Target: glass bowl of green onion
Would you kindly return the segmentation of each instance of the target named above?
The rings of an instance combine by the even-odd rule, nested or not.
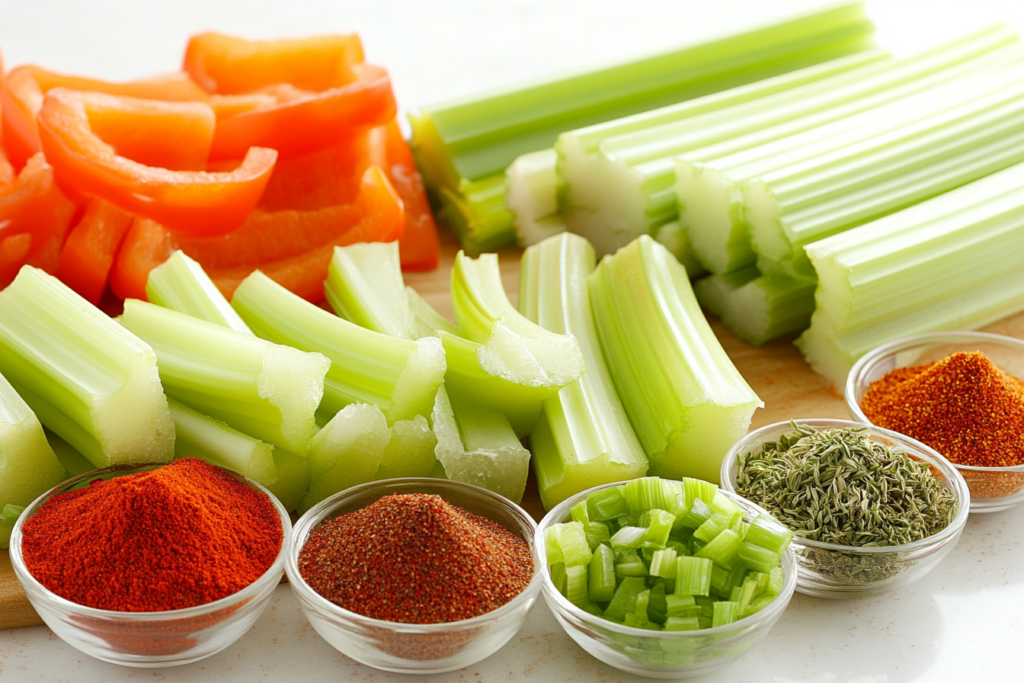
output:
[[[967,484],[956,468],[931,448],[902,434],[853,421],[828,419],[803,419],[771,424],[748,434],[729,451],[722,463],[721,478],[723,489],[745,495],[770,511],[796,534],[792,542],[798,569],[796,591],[815,597],[837,599],[881,595],[910,585],[932,571],[958,542],[972,506]]]
[[[546,602],[565,632],[590,655],[615,668],[642,676],[677,679],[707,675],[738,659],[763,639],[788,605],[796,586],[796,560],[789,545],[792,535],[760,507],[709,482],[691,479],[676,481],[649,477],[594,487],[564,501],[549,512],[541,522],[537,533],[546,542],[537,544]]]

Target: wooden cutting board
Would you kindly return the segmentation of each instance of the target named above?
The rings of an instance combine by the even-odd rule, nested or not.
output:
[[[761,347],[755,347],[736,338],[712,318],[710,323],[726,351],[749,384],[765,403],[765,408],[754,413],[752,428],[792,418],[849,418],[842,395],[831,392],[825,380],[811,370],[789,338],[778,339]],[[37,625],[43,623],[29,604],[13,572],[7,550],[0,552],[0,629]],[[406,283],[413,287],[441,313],[453,319],[449,295],[449,277],[457,246],[449,241],[443,245],[442,265],[433,272],[405,274]],[[518,299],[519,253],[516,249],[499,252],[503,281],[512,303]],[[1024,339],[1024,312],[987,327],[987,331]],[[522,504],[538,521],[545,513],[531,475]]]

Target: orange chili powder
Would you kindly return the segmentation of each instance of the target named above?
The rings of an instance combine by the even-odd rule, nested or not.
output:
[[[1004,467],[1024,464],[1024,383],[999,369],[982,353],[955,353],[939,362],[893,370],[871,384],[861,401],[861,407],[869,420],[876,425],[899,432],[927,444],[956,464],[985,467]]]

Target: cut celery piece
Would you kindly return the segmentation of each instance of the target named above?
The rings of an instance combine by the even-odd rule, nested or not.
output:
[[[373,480],[383,459],[385,450],[391,441],[392,433],[382,412],[379,407],[360,403],[353,403],[343,407],[309,442],[310,488],[298,505],[299,512],[303,513],[317,503],[331,495],[355,485]]]
[[[46,439],[64,470],[67,478],[71,478],[96,469],[94,465],[56,433],[44,428]]]
[[[785,551],[793,537],[793,532],[787,529],[767,515],[758,515],[752,522],[745,536],[745,541],[769,550],[777,554],[781,554]]]
[[[367,329],[401,339],[413,340],[418,338],[416,328],[402,276],[397,241],[390,242],[360,243],[344,247],[335,247],[330,263],[324,289],[327,300],[336,314]]]
[[[651,510],[670,510],[675,504],[675,491],[671,483],[665,480],[653,477],[644,477],[627,482],[620,488],[627,502],[630,514],[641,515]]]
[[[0,508],[7,505],[27,506],[43,493],[65,480],[66,472],[47,440],[40,422],[30,408],[4,377],[0,374]]]
[[[778,553],[749,542],[743,542],[738,552],[738,559],[751,569],[760,572],[770,573],[773,567],[777,565],[780,557]]]
[[[607,524],[600,522],[590,522],[585,525],[586,536],[589,545],[592,551],[601,544],[610,544],[610,531]]]
[[[634,611],[638,597],[643,591],[647,590],[645,580],[639,577],[626,577],[621,580],[603,615],[607,618],[623,621],[626,614]]]
[[[647,611],[648,618],[651,622],[659,624],[664,624],[667,618],[667,601],[666,588],[664,583],[656,583],[651,587],[648,600]]]
[[[735,520],[733,515],[721,513],[714,513],[711,518],[702,524],[694,533],[694,537],[706,542],[710,542],[722,531],[731,527]]]
[[[55,432],[98,467],[124,463],[163,462],[173,459],[174,428],[157,369],[157,359],[151,347],[98,310],[54,277],[30,266],[22,268],[15,280],[0,295],[0,370],[43,425]]]
[[[695,616],[699,608],[696,604],[694,596],[690,595],[683,595],[676,593],[666,595],[667,618]]]
[[[741,339],[755,345],[760,345],[779,336],[807,329],[814,309],[814,290],[817,282],[812,278],[795,278],[762,275],[757,267],[752,265],[731,272],[704,278],[695,283],[694,291],[702,307],[719,317],[723,325]]]
[[[120,320],[124,327],[152,346],[158,359],[160,378],[168,395],[200,413],[225,422],[234,429],[300,455],[304,454],[315,427],[314,415],[323,393],[324,377],[331,365],[324,356],[274,344],[247,334],[149,303],[128,299]]]
[[[645,577],[649,576],[649,569],[635,548],[616,548],[613,546],[616,558],[615,569],[616,576],[620,578],[629,577]]]
[[[308,458],[299,456],[279,448],[274,450],[273,457],[277,478],[275,482],[266,487],[282,504],[289,511],[295,510],[298,506],[300,500],[310,489],[310,463]]]
[[[7,503],[0,511],[0,549],[5,549],[9,547],[11,534],[16,523],[21,514],[26,507]]]
[[[664,510],[651,509],[644,513],[639,522],[646,530],[641,542],[643,548],[665,549],[675,519],[674,515]]]
[[[274,342],[325,355],[330,361],[319,414],[322,419],[329,419],[345,406],[357,402],[371,403],[380,407],[390,423],[412,419],[417,415],[429,416],[445,371],[445,353],[437,339],[429,337],[414,341],[394,338],[366,329],[333,315],[293,294],[257,270],[244,280],[235,291],[232,304],[256,335]]]
[[[688,233],[682,226],[678,220],[663,224],[653,232],[654,239],[668,250],[680,263],[686,270],[688,276],[692,279],[705,275],[707,272],[703,265],[698,261],[690,244]]]
[[[567,590],[566,579],[566,568],[563,562],[559,562],[549,566],[549,569],[552,582],[556,588],[562,595],[566,595]]]
[[[696,530],[710,519],[713,513],[708,505],[698,498],[694,500],[689,510],[681,522],[681,526]]]
[[[734,622],[740,618],[741,609],[739,603],[730,601],[723,601],[714,603],[714,613],[712,623],[712,627],[724,626]]]
[[[614,594],[616,586],[616,578],[614,554],[610,547],[606,545],[601,545],[594,549],[588,568],[588,587],[589,599],[594,602],[607,602],[611,600]]]
[[[769,605],[775,598],[775,596],[768,595],[764,595],[756,598],[745,608],[741,614],[742,617],[750,616],[763,609]]]
[[[650,595],[651,591],[649,589],[641,592],[638,596],[632,612],[633,616],[641,623],[649,621],[649,615],[648,610],[650,599]]]
[[[699,630],[701,627],[697,616],[690,616],[688,617],[669,617],[664,624],[664,631],[688,631]]]
[[[439,314],[427,301],[412,288],[407,286],[406,291],[407,299],[413,319],[415,338],[419,339],[428,336],[437,336],[441,331],[452,335],[459,336],[458,327]]]
[[[721,461],[731,445],[746,433],[754,410],[763,405],[733,365],[712,332],[698,306],[685,271],[666,249],[645,235],[610,258],[604,259],[589,279],[593,307],[605,357],[630,420],[650,460],[650,474],[671,478],[690,476],[717,482]]]
[[[575,522],[569,522],[552,526],[547,530],[545,539],[549,565],[559,562],[563,563],[568,567],[589,564],[592,554],[586,541],[585,531],[582,524]]]
[[[1024,251],[1024,164],[1020,164],[902,211],[806,247],[817,273],[816,307],[811,326],[796,342],[813,368],[841,388],[853,363],[862,355],[886,342],[931,331],[974,329],[1024,309],[1024,278],[1020,277],[1020,255]]]
[[[714,510],[714,504],[715,500],[719,495],[717,485],[709,481],[704,480],[691,477],[684,477],[682,481],[685,497],[691,501],[700,500]]]
[[[507,180],[503,171],[472,180],[459,179],[454,187],[431,188],[440,206],[437,217],[453,230],[457,239],[468,254],[475,255],[515,244],[514,216],[506,205]],[[415,123],[416,118],[410,117]]]
[[[767,594],[772,595],[777,595],[781,592],[784,582],[784,571],[781,566],[772,569],[767,590]]]
[[[568,566],[566,569],[566,597],[574,604],[581,607],[590,602],[588,595],[588,566],[584,565],[582,566]]]
[[[738,603],[739,603],[741,613],[745,612],[750,603],[754,599],[758,586],[758,579],[749,577],[744,580],[744,581],[741,587]]]
[[[178,249],[164,263],[150,271],[146,286],[146,293],[148,302],[247,334],[251,332],[199,264]]]
[[[736,521],[741,521],[743,513],[742,508],[725,495],[719,490],[715,492],[711,501],[710,506],[713,512],[722,514],[733,515]]]
[[[742,542],[737,532],[730,529],[725,529],[699,550],[695,552],[695,556],[709,559],[716,565],[726,569],[731,569],[736,561]]]
[[[677,558],[674,594],[679,595],[702,596],[708,596],[710,593],[712,569],[713,565],[711,560],[697,557],[683,556]]]
[[[613,487],[591,492],[586,498],[590,520],[605,521],[614,520],[629,512],[628,503],[623,495],[620,487]]]
[[[402,420],[394,423],[389,443],[384,452],[375,479],[387,479],[399,477],[425,477],[430,474],[436,461],[435,450],[438,441],[425,418],[418,415],[411,420]]]
[[[613,549],[626,548],[639,548],[647,532],[647,528],[634,526],[624,526],[611,536],[610,544]]]
[[[587,509],[586,500],[583,500],[572,507],[570,511],[570,515],[573,521],[581,523],[585,526],[590,523],[588,510]]]
[[[650,568],[650,575],[655,576],[672,579],[676,578],[676,565],[677,553],[675,549],[667,548],[663,550],[659,550],[654,553]]]
[[[509,166],[506,172],[507,181],[506,204],[515,217],[514,222],[517,245],[524,248],[539,243],[548,238],[564,232],[567,228],[559,213],[558,198],[558,175],[556,169],[557,154],[553,148],[522,155]]]
[[[595,267],[593,250],[583,237],[563,234],[532,247],[525,252],[521,264],[519,306],[526,318],[555,333],[573,335],[578,343],[586,370],[579,379],[563,388],[544,402],[541,416],[531,436],[535,470],[542,501],[549,509],[562,500],[596,485],[644,476],[647,469],[647,459],[619,399],[601,349],[591,307],[587,278]]]
[[[273,457],[274,447],[231,428],[225,423],[202,414],[170,398],[168,402],[175,425],[175,459],[188,458],[198,458],[212,464],[232,470],[265,486],[273,484],[278,479]]]

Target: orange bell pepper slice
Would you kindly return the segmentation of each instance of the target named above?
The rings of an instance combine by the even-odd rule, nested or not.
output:
[[[110,273],[117,250],[134,217],[130,214],[103,200],[95,199],[90,201],[81,220],[71,230],[61,251],[56,271],[57,277],[86,299],[95,305],[99,303],[106,289]]]
[[[0,193],[5,192],[5,189],[14,184],[17,176],[12,165],[9,161],[5,151],[0,143]]]
[[[366,131],[357,133],[330,147],[308,154],[279,160],[258,206],[268,211],[295,210],[304,211],[355,202],[360,192],[363,174],[371,164],[370,136]]]
[[[250,148],[239,168],[229,172],[178,170],[148,165],[119,154],[118,144],[151,162],[157,158],[181,166],[192,165],[204,152],[215,115],[206,103],[176,103],[120,97],[55,88],[46,94],[38,119],[40,142],[60,184],[74,192],[103,199],[126,211],[154,220],[171,230],[194,236],[219,236],[237,229],[256,205],[270,177],[278,154],[272,149]],[[169,158],[174,147],[181,151]]]
[[[230,95],[246,93],[271,85],[287,83],[304,90],[321,91],[344,85],[354,79],[350,66],[364,62],[362,43],[357,35],[329,35],[298,39],[270,41],[253,41],[215,33],[206,33],[191,37],[187,47],[183,67],[195,81],[209,92]]]
[[[62,194],[54,182],[53,170],[39,153],[31,158],[13,183],[0,192],[0,290],[9,284],[23,265],[30,264],[52,273],[56,268],[60,250],[75,212],[75,204]]]
[[[37,116],[46,93],[53,88],[62,87],[75,90],[102,92],[110,95],[169,101],[203,101],[209,96],[184,71],[126,83],[116,83],[55,73],[32,65],[14,68],[6,77],[0,95],[0,131],[11,163],[19,170],[30,157],[41,150],[37,126]]]

